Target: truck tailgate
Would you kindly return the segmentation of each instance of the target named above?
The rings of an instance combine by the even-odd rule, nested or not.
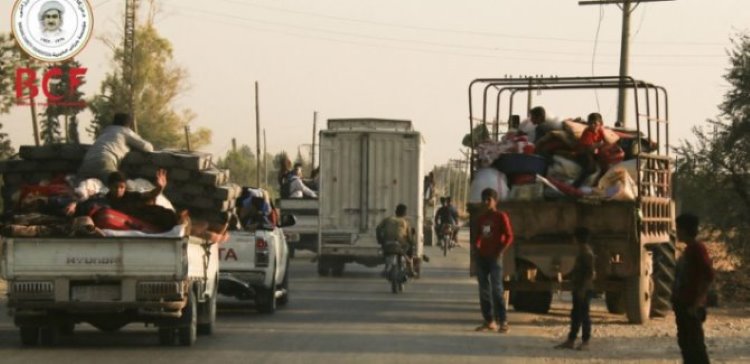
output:
[[[4,241],[4,250],[2,272],[5,279],[12,279],[16,276],[25,276],[44,277],[65,276],[69,277],[94,275],[103,277],[112,276],[173,276],[178,279],[187,274],[186,259],[187,240],[180,238],[98,238],[94,239],[26,238],[9,238]]]

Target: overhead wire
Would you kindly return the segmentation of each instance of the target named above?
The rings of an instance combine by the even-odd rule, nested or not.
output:
[[[595,67],[596,55],[598,44],[600,31],[603,20],[604,14],[604,9],[603,5],[600,5],[599,12],[599,16],[594,42],[592,54],[591,67],[591,73],[592,77],[596,76],[595,73]],[[600,112],[600,103],[597,89],[594,89],[595,96],[597,108],[597,111]]]

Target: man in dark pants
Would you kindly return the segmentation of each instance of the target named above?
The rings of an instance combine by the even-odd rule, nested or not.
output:
[[[508,215],[497,210],[497,204],[498,194],[494,189],[488,188],[481,193],[482,203],[486,210],[478,217],[474,228],[476,232],[476,253],[475,258],[480,302],[484,323],[475,330],[480,331],[494,331],[505,333],[509,332],[505,303],[503,297],[502,260],[503,254],[513,241],[513,234]]]
[[[573,305],[571,311],[571,325],[567,340],[554,348],[561,349],[574,349],[579,330],[582,328],[582,343],[576,348],[579,350],[588,350],[588,345],[591,334],[590,303],[593,295],[593,281],[595,276],[594,265],[594,257],[593,250],[589,244],[590,234],[590,230],[579,226],[574,233],[574,237],[579,250],[572,273],[571,273]]]
[[[677,217],[676,221],[677,229],[677,240],[684,242],[687,246],[677,263],[675,279],[672,295],[672,302],[676,320],[678,341],[684,363],[709,363],[704,337],[703,324],[706,318],[706,299],[709,286],[714,277],[714,273],[711,260],[704,244],[697,240],[699,221],[698,217],[692,214],[686,213]]]

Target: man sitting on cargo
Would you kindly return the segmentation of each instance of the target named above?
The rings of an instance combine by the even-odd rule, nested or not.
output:
[[[307,187],[301,178],[302,174],[302,170],[301,165],[297,164],[293,170],[291,175],[289,179],[290,198],[302,198],[304,197],[317,198],[316,192]]]
[[[583,132],[574,150],[578,163],[582,166],[581,173],[574,183],[573,187],[581,187],[586,178],[596,171],[596,156],[602,146],[606,143],[604,137],[603,120],[601,114],[597,113],[592,113],[588,115],[587,122],[588,126]]]
[[[85,155],[81,165],[78,171],[78,177],[82,180],[89,178],[97,178],[105,182],[111,173],[118,171],[119,164],[129,151],[133,149],[149,152],[154,150],[153,146],[148,142],[143,139],[130,128],[132,123],[132,118],[129,114],[121,113],[116,113],[113,119],[112,125],[105,127]]]
[[[261,190],[249,189],[249,194],[247,198],[243,200],[239,212],[239,217],[242,227],[247,230],[256,230],[260,228],[267,229],[273,229],[274,223],[272,220],[272,206],[266,200]]]

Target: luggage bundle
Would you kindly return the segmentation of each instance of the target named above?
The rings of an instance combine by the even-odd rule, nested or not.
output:
[[[150,180],[160,168],[167,170],[168,183],[164,194],[177,209],[188,209],[192,217],[198,217],[213,223],[226,223],[235,209],[235,201],[242,191],[240,186],[229,182],[229,170],[215,168],[212,163],[212,155],[207,153],[163,150],[154,152],[131,151],[122,162],[120,169],[131,178],[142,177]]]

